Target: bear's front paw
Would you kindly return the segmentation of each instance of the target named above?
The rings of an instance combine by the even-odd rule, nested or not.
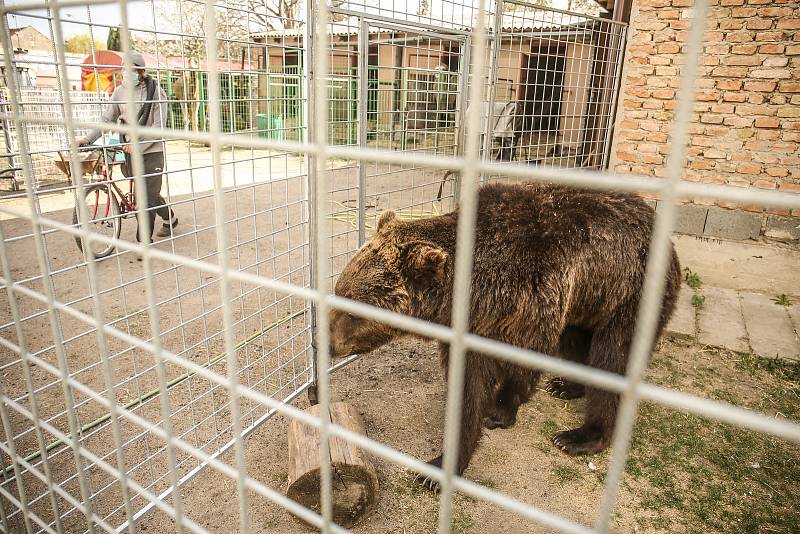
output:
[[[416,483],[429,490],[435,493],[439,493],[440,489],[440,483],[436,480],[429,477],[423,474],[417,474],[414,480]],[[442,455],[427,462],[428,464],[436,467],[441,469],[442,463]]]
[[[555,445],[568,454],[573,455],[585,455],[598,453],[608,447],[608,440],[600,428],[583,426],[578,428],[556,433],[553,439]]]
[[[582,397],[585,395],[585,388],[583,384],[575,383],[560,377],[556,377],[549,381],[546,389],[553,397],[566,400],[574,399]]]

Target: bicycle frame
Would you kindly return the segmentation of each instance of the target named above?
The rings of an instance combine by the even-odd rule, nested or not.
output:
[[[96,183],[108,182],[111,190],[115,193],[119,202],[121,214],[136,212],[135,189],[134,179],[126,177],[129,184],[129,189],[127,193],[124,192],[113,178],[113,173],[114,167],[121,165],[121,162],[111,161],[108,154],[109,149],[103,147],[103,156],[100,165],[100,171],[101,179],[93,182]]]

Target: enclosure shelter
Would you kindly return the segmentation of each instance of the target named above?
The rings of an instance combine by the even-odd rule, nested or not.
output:
[[[670,161],[665,181],[606,173],[627,24],[609,13],[597,18],[512,0],[431,2],[425,11],[412,1],[308,3],[276,14],[261,3],[180,1],[167,13],[158,2],[119,2],[123,71],[133,43],[152,60],[147,70],[167,91],[171,117],[164,129],[98,122],[108,88],[72,91],[62,84],[48,99],[21,87],[18,75],[9,76],[1,120],[13,140],[25,187],[0,199],[0,421],[0,524],[5,532],[139,532],[155,524],[195,532],[211,531],[200,514],[235,516],[239,531],[282,530],[263,515],[264,502],[284,508],[325,531],[340,532],[323,503],[333,475],[321,447],[322,508],[304,508],[283,495],[286,474],[263,467],[279,447],[274,438],[290,419],[318,427],[324,440],[333,434],[389,464],[423,473],[441,481],[440,532],[451,531],[453,490],[513,513],[536,527],[576,533],[609,531],[640,399],[799,442],[800,423],[642,382],[654,335],[677,199],[687,196],[800,210],[798,195],[688,182],[680,175],[706,3],[697,0],[687,37],[681,92],[671,129]],[[598,518],[589,526],[454,474],[449,455],[442,469],[430,467],[400,448],[328,424],[329,371],[351,372],[359,356],[331,363],[327,346],[331,307],[449,345],[451,362],[445,440],[457,437],[465,351],[474,351],[624,394]],[[661,200],[648,262],[648,276],[627,375],[613,375],[467,333],[476,186],[494,178],[553,182],[592,188],[646,192]],[[453,321],[440,326],[332,296],[338,274],[374,233],[379,214],[390,209],[405,221],[448,213],[460,205]],[[93,127],[105,128],[104,144],[122,135],[164,142],[165,174],[163,193],[180,222],[171,236],[149,244],[137,244],[132,191],[143,190],[144,176],[124,177],[111,163],[101,172],[82,173],[83,156],[75,141]],[[0,5],[0,38],[9,50],[9,18],[30,20],[49,28],[54,49],[50,62],[63,68],[65,30],[104,34],[118,24],[96,18],[97,1],[86,0],[80,12],[47,1]],[[493,161],[495,110],[514,103],[512,161]],[[59,153],[69,162],[70,177],[49,190],[41,186]],[[321,418],[308,417],[297,407],[307,398],[320,403]],[[109,244],[114,252],[101,260],[80,251]],[[16,73],[14,54],[5,54],[5,73]],[[133,145],[135,169],[141,166],[141,147]],[[235,494],[236,511],[218,504]],[[87,65],[97,80],[101,59]],[[121,223],[119,238],[108,230]],[[192,502],[197,492],[210,500]]]

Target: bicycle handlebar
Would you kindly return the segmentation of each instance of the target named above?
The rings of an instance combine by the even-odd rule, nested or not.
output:
[[[124,150],[124,145],[96,145],[90,144],[88,145],[83,145],[78,147],[78,151],[85,151],[106,150],[112,152],[119,152]]]

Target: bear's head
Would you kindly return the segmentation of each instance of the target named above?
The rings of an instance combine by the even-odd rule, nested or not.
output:
[[[418,304],[421,296],[434,286],[443,284],[447,253],[432,243],[425,241],[404,239],[397,229],[399,223],[392,211],[381,214],[375,236],[358,251],[342,272],[335,286],[335,295],[369,304],[390,311],[410,315],[418,315]],[[330,348],[332,357],[339,358],[357,354],[365,354],[404,334],[402,331],[377,321],[334,309],[330,314]]]

